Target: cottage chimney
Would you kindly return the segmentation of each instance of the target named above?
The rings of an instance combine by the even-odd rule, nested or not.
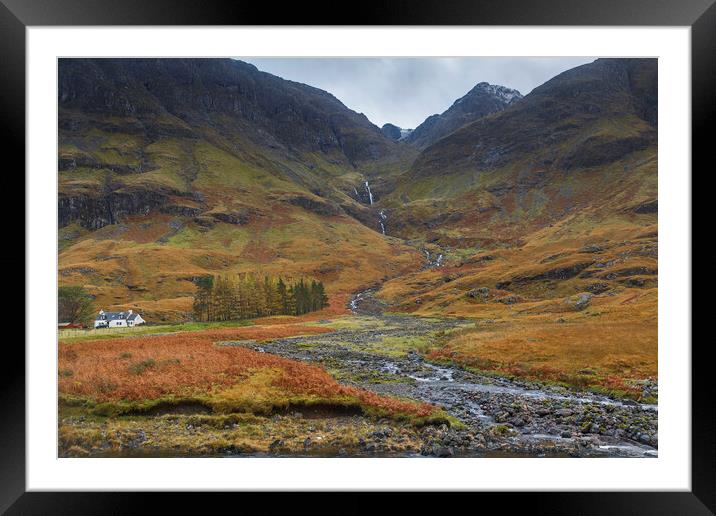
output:
[[[128,313],[130,316],[133,312],[133,310],[131,309],[130,310],[129,308]]]

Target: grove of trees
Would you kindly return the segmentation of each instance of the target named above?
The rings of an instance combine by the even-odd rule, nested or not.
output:
[[[328,297],[322,282],[313,280],[309,282],[303,279],[297,281],[287,282],[280,277],[260,276],[250,273],[246,273],[236,276],[207,276],[199,278],[195,281],[198,288],[194,296],[193,313],[195,321],[226,321],[246,319],[275,315],[299,315],[318,310],[328,306]]]

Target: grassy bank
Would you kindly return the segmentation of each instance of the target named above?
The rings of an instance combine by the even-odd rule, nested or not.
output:
[[[443,412],[428,404],[388,397],[339,383],[321,367],[254,351],[245,347],[216,345],[223,341],[259,341],[329,332],[330,328],[306,324],[275,324],[240,327],[219,327],[161,335],[67,342],[61,341],[59,351],[59,390],[62,409],[91,415],[108,417],[154,415],[188,410],[211,414],[245,413],[263,415],[310,409],[335,414],[349,413],[408,422],[418,426],[431,423],[451,423]]]

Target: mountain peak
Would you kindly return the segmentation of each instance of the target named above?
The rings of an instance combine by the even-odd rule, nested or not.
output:
[[[523,98],[522,94],[518,91],[501,85],[494,85],[487,82],[480,82],[464,95],[455,101],[450,108],[441,114],[431,115],[409,135],[405,140],[421,148],[426,147],[463,126],[487,115],[503,110],[513,103]]]
[[[413,129],[405,129],[390,123],[387,123],[382,126],[381,131],[385,136],[393,140],[402,140],[408,137],[413,131]]]
[[[494,85],[487,82],[480,82],[466,95],[462,98],[464,98],[472,94],[480,93],[494,96],[503,100],[508,103],[511,103],[524,97],[518,90],[509,88],[501,85]]]

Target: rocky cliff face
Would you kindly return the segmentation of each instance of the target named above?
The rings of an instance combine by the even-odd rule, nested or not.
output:
[[[178,206],[171,201],[177,195],[181,196],[186,194],[165,189],[122,188],[114,191],[107,190],[90,194],[67,194],[60,192],[58,196],[58,226],[61,228],[75,222],[88,229],[99,229],[105,226],[118,223],[128,216],[133,215],[147,215],[153,210],[180,215],[189,216],[196,215],[200,210],[188,207]]]
[[[492,85],[482,81],[460,99],[456,100],[450,108],[443,113],[430,116],[409,135],[404,140],[420,148],[425,148],[463,126],[485,116],[502,110],[513,103],[521,99],[522,95],[516,90],[497,85]]]

